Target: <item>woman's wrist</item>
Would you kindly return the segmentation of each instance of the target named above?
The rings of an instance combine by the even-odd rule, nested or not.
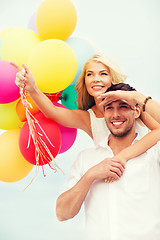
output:
[[[123,164],[124,162],[124,166],[125,165],[128,159],[126,155],[124,150],[121,151],[112,158],[120,160]]]
[[[36,84],[34,84],[34,86],[27,91],[30,96],[31,96],[40,92],[40,91]]]
[[[146,96],[139,92],[135,91],[135,99],[137,103],[138,103],[140,107],[143,107],[144,102],[146,98]]]

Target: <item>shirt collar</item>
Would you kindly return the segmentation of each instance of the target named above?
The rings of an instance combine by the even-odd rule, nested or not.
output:
[[[109,134],[107,138],[103,138],[99,143],[97,146],[103,147],[107,147],[108,146],[108,142],[110,138],[110,136]],[[132,144],[140,140],[140,136],[137,132],[136,134],[136,138],[133,140]]]

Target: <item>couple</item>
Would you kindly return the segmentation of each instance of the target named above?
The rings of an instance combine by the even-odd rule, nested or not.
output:
[[[148,98],[139,92],[135,91],[114,91],[105,93],[109,87],[124,82],[126,76],[120,70],[116,62],[111,59],[107,56],[98,54],[89,59],[85,64],[76,86],[78,97],[77,102],[79,110],[73,110],[57,107],[43,94],[37,86],[33,75],[28,67],[23,64],[26,74],[16,63],[10,63],[19,70],[16,76],[16,85],[25,89],[43,114],[47,117],[66,127],[83,129],[93,140],[97,147],[90,152],[81,153],[79,158],[73,167],[70,180],[67,189],[71,189],[61,195],[57,201],[57,215],[60,220],[68,219],[77,214],[84,200],[86,208],[88,230],[89,234],[88,239],[97,240],[107,239],[122,240],[144,240],[160,240],[159,225],[159,208],[158,210],[159,193],[157,189],[159,174],[158,150],[154,147],[144,154],[144,152],[156,143],[159,139],[159,125],[155,120],[160,123],[160,104]],[[133,113],[138,114],[137,102],[142,109],[140,118],[149,129],[153,130],[139,140],[142,128],[137,123],[133,123],[133,127],[138,134],[135,138],[135,134],[126,139],[129,134],[133,133],[133,130],[129,132],[123,137],[115,137],[112,133],[107,146],[108,129],[105,123],[103,115],[103,106],[101,103],[101,98],[107,98],[102,102],[106,105],[114,100],[121,99],[126,99],[129,105],[119,107],[119,110],[127,108]],[[121,131],[129,122],[128,116],[124,116],[117,121],[109,122],[112,131]],[[105,106],[105,121],[109,117],[112,109],[112,104],[107,110]],[[106,183],[103,179],[107,179],[111,184]],[[127,160],[126,168],[124,172],[124,167]],[[117,160],[108,159],[113,157]],[[130,146],[134,137],[133,144]],[[130,104],[133,108],[129,108]],[[121,90],[124,90],[122,85]],[[97,96],[100,96],[99,100]]]
[[[88,240],[160,240],[160,142],[142,154],[129,160],[126,165],[111,157],[118,156],[118,153],[129,147],[140,139],[135,127],[136,120],[140,115],[140,107],[138,104],[132,105],[120,98],[114,98],[111,93],[111,97],[106,100],[102,101],[104,109],[104,116],[106,124],[110,132],[109,137],[100,142],[100,144],[94,148],[85,150],[79,154],[71,169],[69,179],[64,192],[58,197],[56,209],[58,220],[63,221],[72,218],[78,214],[83,203],[85,207],[86,221],[86,235]],[[123,88],[128,91],[133,90],[128,84],[122,84],[112,85],[107,91],[123,90]],[[157,129],[154,136],[158,141],[160,137],[160,129]],[[111,183],[106,183],[105,178],[113,178],[117,180]],[[143,106],[144,111],[149,101],[148,97]]]

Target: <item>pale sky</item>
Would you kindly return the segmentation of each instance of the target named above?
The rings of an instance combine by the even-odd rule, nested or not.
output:
[[[160,9],[160,2],[157,0],[137,0],[133,1],[125,0],[100,0],[96,1],[90,0],[73,0],[77,10],[78,21],[76,28],[72,36],[82,36],[87,38],[94,43],[99,50],[107,53],[117,60],[122,69],[128,76],[128,82],[140,91],[148,96],[160,101],[160,71],[160,17],[159,13]],[[55,215],[55,201],[66,180],[69,169],[77,154],[81,150],[92,145],[92,140],[84,133],[78,130],[78,135],[73,147],[68,151],[57,158],[60,165],[65,172],[65,177],[60,173],[55,175],[50,169],[46,169],[48,177],[44,178],[42,172],[29,188],[24,192],[18,191],[23,189],[29,182],[34,174],[34,170],[24,179],[16,183],[7,184],[9,183],[0,182],[1,195],[0,202],[0,210],[1,214],[0,223],[0,239],[7,240],[28,240],[32,239],[37,240],[50,240],[54,239],[59,240],[79,240],[83,239],[83,231],[84,223],[82,211],[79,216],[72,220],[62,223],[58,222]],[[42,0],[0,0],[0,31],[11,26],[17,26],[26,27],[32,15],[36,11]]]

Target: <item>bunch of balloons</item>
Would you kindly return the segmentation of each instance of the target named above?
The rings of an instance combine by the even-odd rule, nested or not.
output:
[[[18,181],[26,176],[32,170],[33,166],[37,164],[35,154],[35,148],[33,142],[30,138],[29,128],[26,117],[26,112],[21,100],[19,88],[15,84],[15,80],[17,71],[10,63],[11,60],[21,66],[22,62],[28,65],[34,76],[39,89],[43,92],[56,104],[60,107],[66,107],[70,109],[78,109],[75,102],[77,95],[75,88],[75,84],[77,79],[81,73],[84,62],[94,54],[95,48],[86,38],[80,37],[70,37],[74,31],[77,23],[77,14],[76,9],[71,0],[44,0],[40,5],[35,13],[30,18],[27,28],[23,28],[18,26],[12,26],[5,29],[0,33],[0,125],[0,129],[8,130],[0,135],[0,180],[6,182],[13,182]],[[50,120],[46,119],[28,95],[27,100],[33,107],[28,109],[35,117],[45,133],[42,139],[46,144],[54,157],[68,150],[73,144],[76,138],[77,130],[64,127]],[[39,165],[44,165],[48,163],[40,159]],[[57,102],[61,100],[62,105]]]

